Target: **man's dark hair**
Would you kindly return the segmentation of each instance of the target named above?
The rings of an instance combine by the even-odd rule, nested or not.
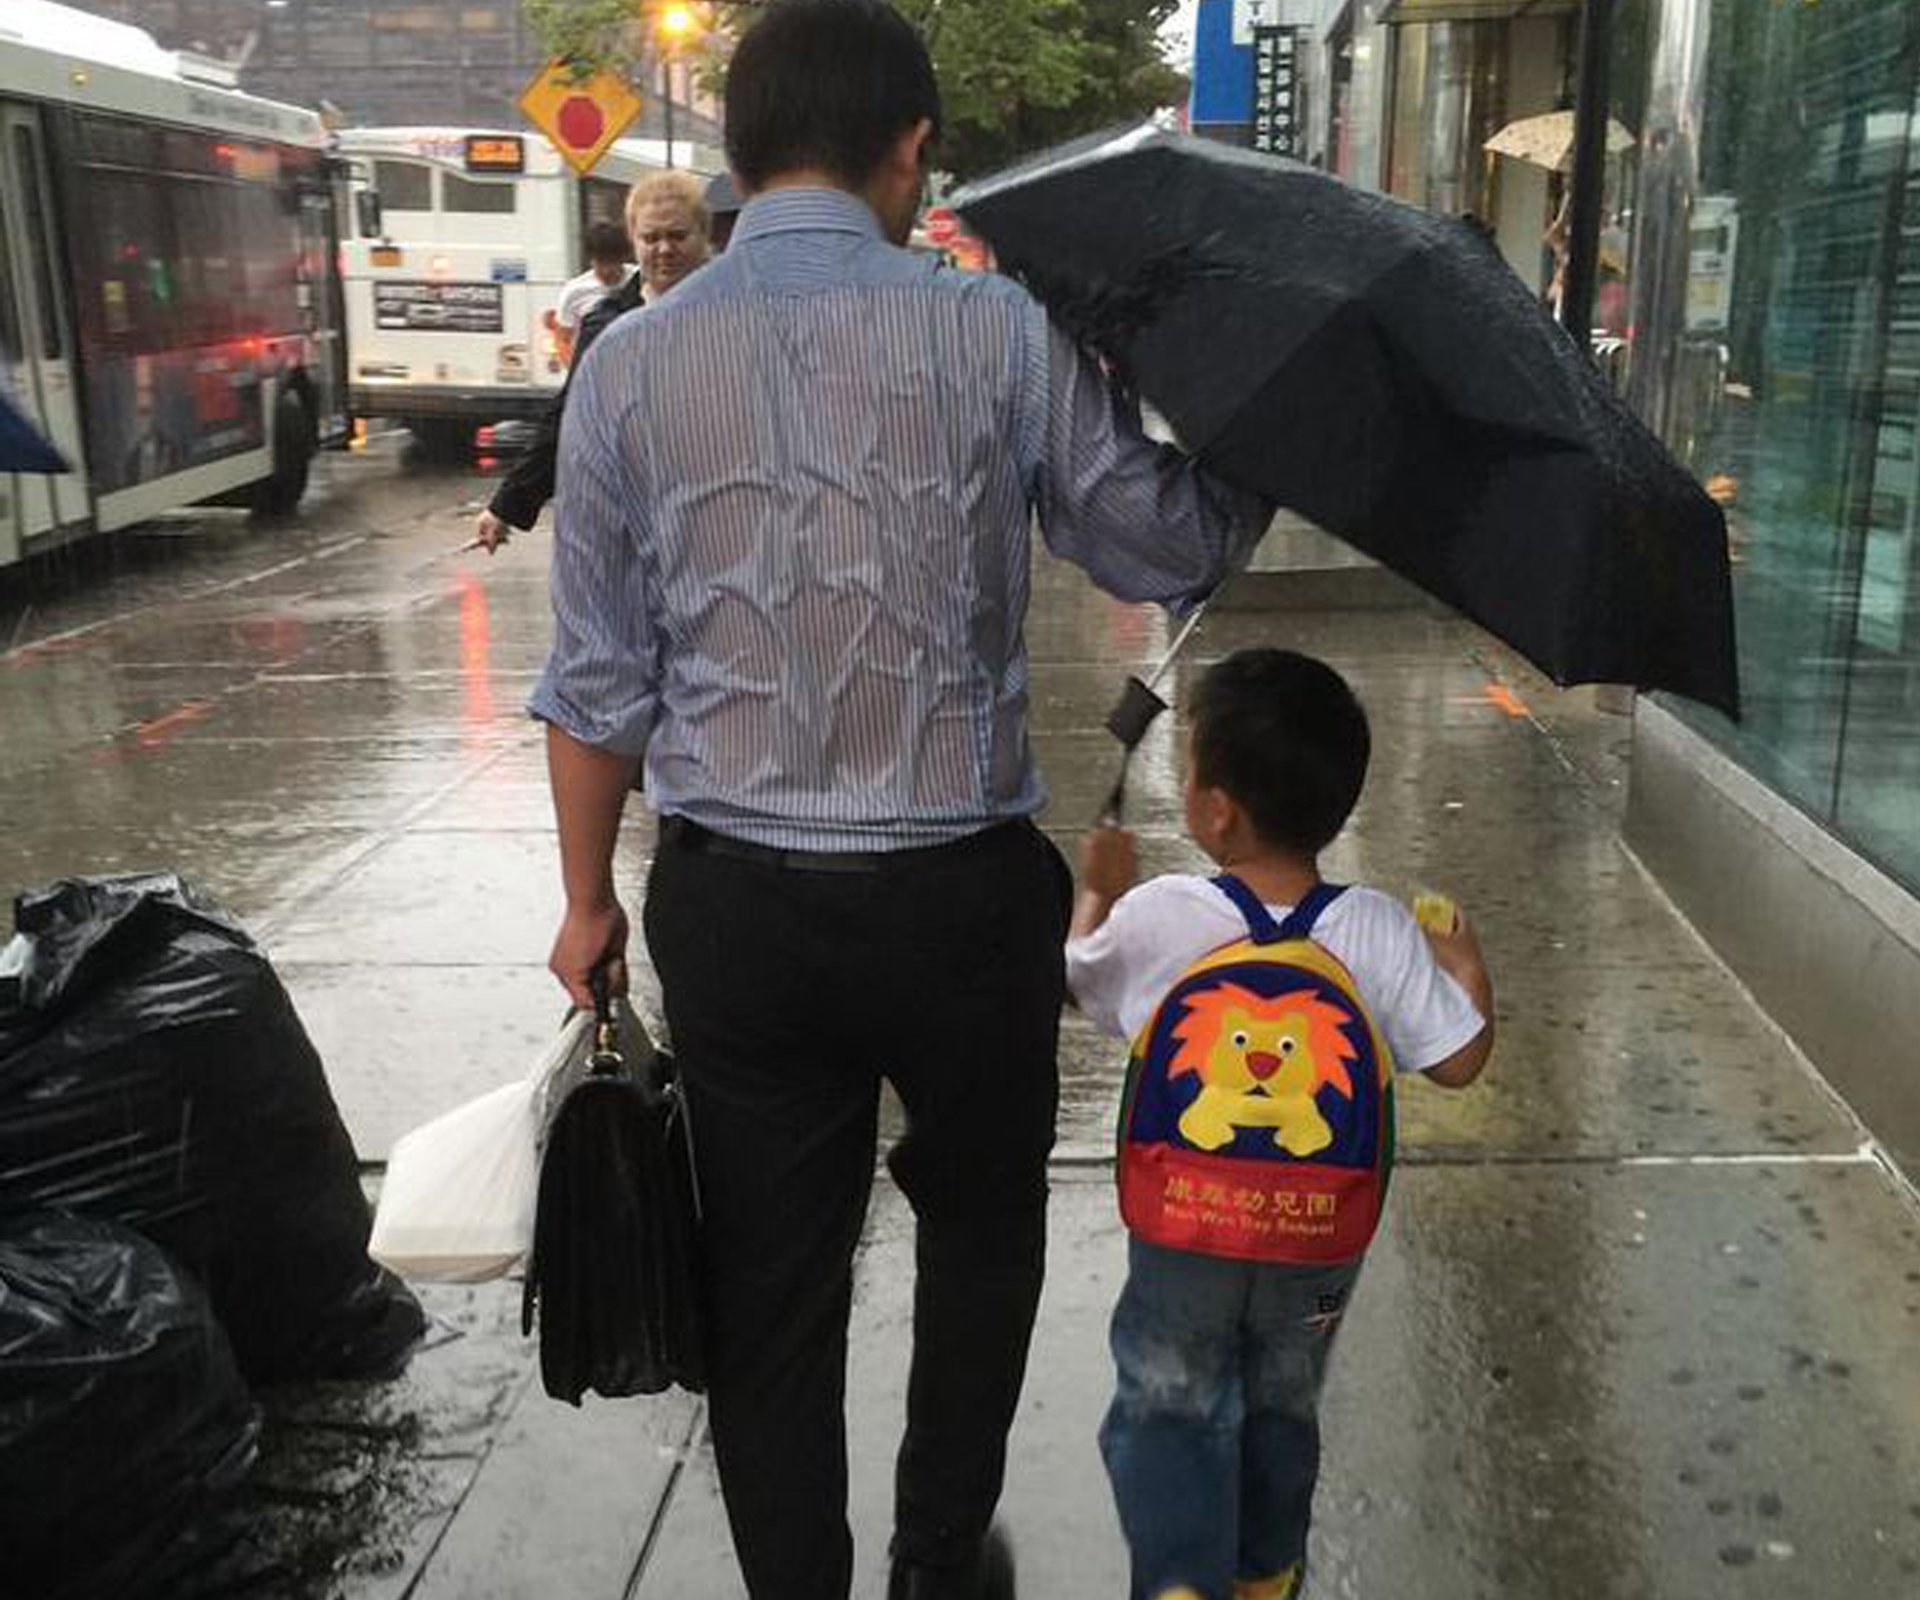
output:
[[[1360,797],[1370,757],[1370,734],[1365,711],[1343,678],[1324,662],[1293,652],[1271,648],[1238,651],[1205,673],[1191,699],[1194,776],[1202,786],[1221,789],[1244,808],[1265,843],[1306,856],[1316,855],[1336,838]]]
[[[725,142],[732,171],[752,190],[783,173],[813,167],[856,189],[872,175],[895,140],[924,117],[940,127],[940,94],[928,52],[915,27],[883,0],[778,0],[738,43],[728,69],[725,108]]]
[[[596,221],[585,229],[584,242],[587,258],[590,263],[625,262],[631,250],[631,243],[624,229],[612,222]]]

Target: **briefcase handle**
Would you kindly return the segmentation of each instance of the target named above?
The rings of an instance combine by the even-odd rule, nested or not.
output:
[[[602,964],[589,973],[589,986],[594,1001],[595,1019],[593,1042],[587,1065],[591,1075],[611,1075],[622,1071],[624,1064],[613,1007],[608,966]]]

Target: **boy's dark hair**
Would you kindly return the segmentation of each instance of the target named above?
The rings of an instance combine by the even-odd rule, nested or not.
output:
[[[1246,810],[1256,831],[1267,844],[1308,856],[1319,854],[1339,833],[1360,797],[1370,757],[1370,734],[1365,711],[1343,678],[1324,662],[1293,652],[1270,648],[1239,651],[1206,671],[1193,695],[1190,710],[1195,778],[1201,785],[1223,790]]]
[[[612,222],[597,221],[586,227],[584,238],[585,252],[589,263],[618,262],[624,263],[628,258],[632,245],[624,229]]]
[[[813,167],[856,189],[871,176],[894,140],[924,117],[940,127],[940,94],[929,55],[916,28],[883,0],[778,0],[738,43],[728,68],[725,105],[725,143],[732,171],[753,190],[782,173]]]

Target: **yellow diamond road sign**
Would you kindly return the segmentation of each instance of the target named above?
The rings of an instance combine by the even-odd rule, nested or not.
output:
[[[642,101],[619,76],[605,68],[580,81],[573,81],[569,65],[558,58],[549,62],[521,93],[518,103],[525,116],[548,137],[563,158],[582,174],[590,171],[610,145],[641,110]]]

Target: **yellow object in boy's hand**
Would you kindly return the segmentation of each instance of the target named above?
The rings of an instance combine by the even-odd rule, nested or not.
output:
[[[1425,930],[1444,937],[1455,932],[1459,923],[1458,905],[1448,896],[1434,891],[1422,891],[1413,896],[1412,911],[1417,923]]]

